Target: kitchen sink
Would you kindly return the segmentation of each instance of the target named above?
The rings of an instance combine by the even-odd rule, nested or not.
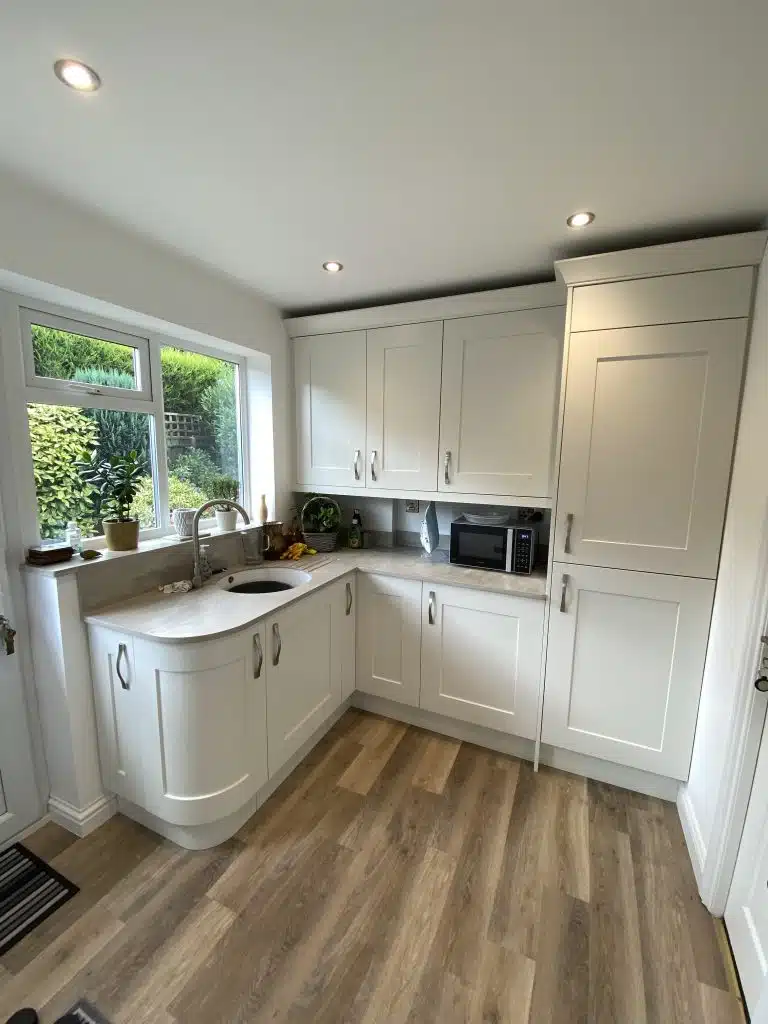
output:
[[[219,588],[235,594],[267,594],[288,590],[310,582],[312,578],[311,574],[300,569],[275,567],[261,569],[245,570],[226,575],[218,583]]]

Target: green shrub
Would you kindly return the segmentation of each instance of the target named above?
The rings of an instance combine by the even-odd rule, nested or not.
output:
[[[93,339],[63,331],[32,324],[32,334],[35,368],[38,375],[68,380],[75,379],[74,375],[79,370],[91,368],[116,371],[133,376],[133,350],[125,346]]]
[[[97,445],[101,459],[126,456],[132,450],[138,453],[140,461],[149,461],[149,426],[146,414],[103,409],[90,408],[83,411],[97,424],[99,433]],[[114,370],[89,369],[75,371],[74,379],[78,381],[104,387],[133,387],[133,376]]]
[[[169,412],[200,415],[204,415],[203,398],[204,393],[215,384],[221,374],[229,369],[230,365],[217,359],[196,353],[165,346],[161,351],[163,391],[165,410]]]
[[[172,474],[169,477],[169,505],[171,511],[176,508],[197,508],[207,500],[205,494],[192,484]],[[154,495],[152,477],[145,477],[140,483],[132,504],[132,513],[134,517],[138,518],[142,529],[155,527]]]
[[[95,526],[92,502],[93,488],[82,479],[76,463],[89,458],[97,443],[98,431],[96,424],[78,408],[30,404],[28,408],[31,446],[33,458],[40,531],[43,538],[57,537],[68,521],[76,519],[85,535],[91,534]]]
[[[191,483],[207,494],[213,494],[213,484],[221,472],[205,449],[192,448],[186,450],[175,458],[169,467],[170,471],[181,480]]]
[[[221,470],[226,475],[237,478],[239,474],[237,407],[234,385],[234,367],[225,363],[225,369],[214,384],[204,392],[201,398],[201,405],[205,415],[204,420],[214,437]]]

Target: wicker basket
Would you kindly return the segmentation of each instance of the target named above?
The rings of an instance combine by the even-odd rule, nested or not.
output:
[[[309,499],[301,509],[300,518],[301,528],[306,544],[319,552],[330,552],[336,550],[338,531],[326,532],[307,532],[304,525],[304,517],[307,510],[314,502],[320,501],[332,504],[337,510],[341,520],[341,510],[339,504],[330,496],[318,495]]]

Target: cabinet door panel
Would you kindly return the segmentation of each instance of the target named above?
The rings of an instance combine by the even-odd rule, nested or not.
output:
[[[392,577],[359,575],[357,588],[358,602],[357,689],[414,706],[419,704],[421,644],[421,598],[422,586],[420,582]]]
[[[550,497],[553,443],[563,338],[564,311],[560,306],[545,309],[456,319],[445,322],[440,437],[440,468],[437,488],[449,492]],[[449,458],[446,480],[445,453]]]
[[[550,611],[542,740],[546,743],[678,779],[687,778],[694,736],[714,589],[714,581],[554,563]]]
[[[334,641],[336,648],[334,655],[334,664],[338,665],[341,681],[340,685],[341,701],[346,700],[355,689],[356,641],[356,581],[355,574],[351,574],[348,578],[332,587],[334,604]]]
[[[536,733],[544,607],[543,602],[460,588],[424,585],[422,601],[422,662],[421,707],[458,719],[532,739]]]
[[[134,637],[95,627],[90,627],[89,635],[100,763],[104,787],[126,799],[135,800],[141,790],[142,764],[141,743],[137,745],[139,720],[134,711],[136,700],[135,694],[139,685],[134,654]],[[120,660],[120,674],[129,688],[124,687],[117,672],[118,656]]]
[[[341,703],[341,676],[335,657],[332,641],[333,619],[333,600],[329,591],[321,591],[267,621],[267,714],[269,773],[272,777]]]
[[[432,322],[371,330],[367,332],[367,447],[366,474],[368,487],[436,490],[443,322]]]
[[[345,333],[299,338],[294,341],[294,364],[297,419],[297,469],[298,483],[314,487],[331,485],[361,488],[365,486],[364,460],[366,443],[366,335],[363,330]]]
[[[738,408],[747,320],[733,320],[623,329],[572,334],[564,417],[556,539],[557,559],[579,563],[712,578],[716,575]]]

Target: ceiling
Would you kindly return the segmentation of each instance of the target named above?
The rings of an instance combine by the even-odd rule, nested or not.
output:
[[[0,17],[4,97],[0,107],[0,164],[250,286],[292,313],[492,285],[550,279],[556,256],[763,225],[768,214],[768,7],[766,0],[580,0],[386,0],[227,0],[191,4],[186,0],[133,0],[120,4],[94,0],[38,0],[4,5]],[[77,95],[56,81],[51,64],[60,56],[78,57],[95,67],[104,81],[99,94]],[[595,210],[596,223],[581,232],[568,231],[564,218],[579,208]],[[343,261],[344,273],[328,276],[320,267],[329,258]]]

